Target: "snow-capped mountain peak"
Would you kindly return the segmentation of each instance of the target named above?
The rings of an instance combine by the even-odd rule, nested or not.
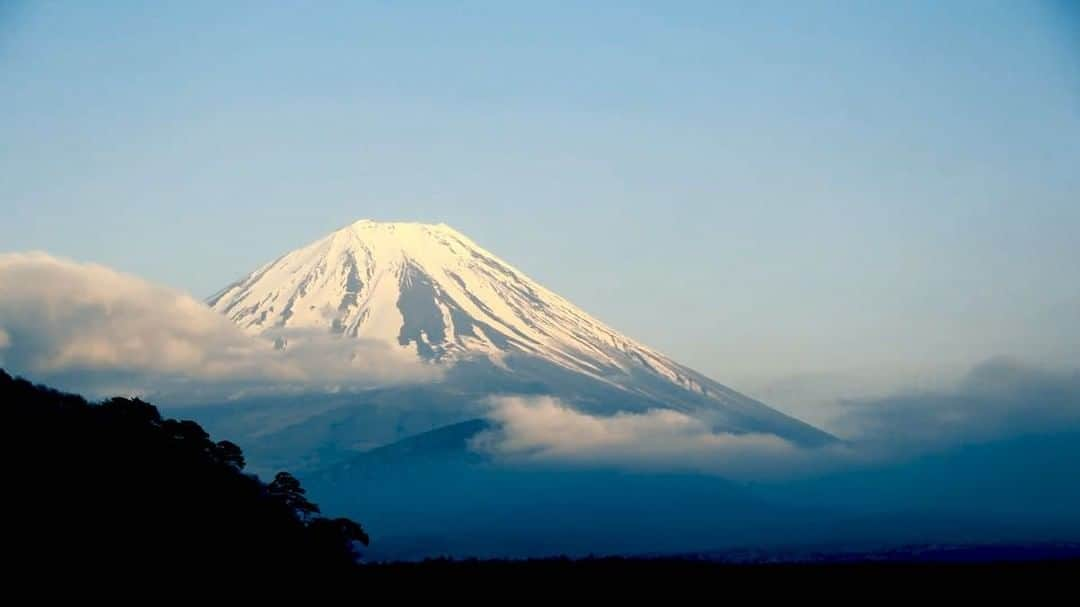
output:
[[[817,431],[702,376],[614,330],[531,279],[448,225],[360,220],[273,261],[213,296],[208,304],[249,332],[271,334],[279,330],[305,329],[376,341],[411,352],[430,363],[451,366],[482,361],[512,374],[526,368],[544,384],[565,386],[568,378],[586,379],[612,388],[628,402],[645,400],[651,405],[683,409],[717,406],[728,412],[731,419],[761,417],[789,422]],[[731,422],[742,430],[754,431],[757,424]]]
[[[651,364],[671,379],[693,389],[693,381],[668,368],[656,353],[622,336],[542,286],[445,224],[389,223],[361,220],[269,264],[211,298],[211,306],[245,328],[257,332],[276,327],[324,329],[349,336],[377,339],[414,349],[419,356],[439,362],[471,355],[491,356],[511,352],[538,355],[567,368],[598,376],[616,373],[630,365]]]

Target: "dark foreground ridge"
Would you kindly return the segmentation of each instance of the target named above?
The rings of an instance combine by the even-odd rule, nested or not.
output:
[[[0,441],[3,451],[7,506],[2,525],[4,562],[21,570],[56,573],[95,570],[117,572],[151,570],[166,573],[261,571],[264,575],[279,571],[347,572],[356,566],[355,544],[368,542],[362,527],[349,519],[324,519],[294,477],[281,472],[268,484],[242,471],[245,464],[241,449],[229,441],[214,442],[196,422],[163,419],[155,407],[137,399],[114,398],[98,404],[11,377],[0,369]]]
[[[324,519],[293,476],[281,472],[268,484],[245,472],[241,449],[227,441],[213,442],[197,423],[162,418],[155,407],[139,400],[116,398],[97,404],[7,375],[0,369],[0,428],[8,507],[0,529],[6,571],[61,577],[107,573],[104,579],[187,584],[206,574],[247,584],[289,586],[290,582],[316,576],[345,584],[392,589],[405,593],[433,590],[475,592],[477,588],[513,585],[539,593],[584,587],[616,594],[697,586],[778,589],[802,587],[785,582],[830,584],[841,579],[858,582],[923,580],[933,584],[990,586],[1013,581],[1063,582],[1072,581],[1080,568],[1080,548],[1076,545],[984,549],[936,551],[939,559],[916,553],[849,555],[850,559],[780,563],[719,562],[714,554],[686,557],[507,560],[431,560],[409,563],[357,563],[357,545],[368,542],[362,527],[349,519]]]

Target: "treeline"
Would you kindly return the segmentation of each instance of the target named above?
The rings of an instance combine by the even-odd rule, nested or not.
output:
[[[245,464],[242,450],[230,441],[213,441],[197,423],[163,418],[155,407],[138,399],[114,398],[97,404],[13,377],[0,369],[0,439],[6,507],[2,525],[4,561],[29,571],[110,570],[117,572],[153,570],[168,576],[194,572],[314,572],[325,574],[350,571],[356,566],[357,545],[369,541],[361,526],[348,519],[322,517],[295,477],[283,472],[267,483],[243,471]]]

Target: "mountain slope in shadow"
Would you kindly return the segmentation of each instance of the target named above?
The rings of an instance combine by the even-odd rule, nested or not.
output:
[[[704,474],[636,471],[584,466],[511,465],[470,449],[471,439],[492,426],[487,420],[475,419],[439,428],[366,452],[341,464],[305,474],[305,483],[329,510],[364,519],[379,531],[368,556],[374,559],[411,559],[435,556],[520,557],[603,554],[725,554],[747,550],[771,559],[787,554],[871,552],[910,544],[1026,542],[1077,541],[1080,537],[1080,487],[1071,471],[1078,449],[1075,434],[1035,436],[960,446],[915,458],[834,471],[812,477],[767,483],[742,483]]]
[[[491,427],[487,420],[475,419],[439,428],[370,451],[341,464],[304,475],[304,482],[330,511],[361,516],[378,532],[367,556],[376,559],[407,559],[441,555],[488,557],[654,553],[716,548],[766,536],[778,541],[796,529],[799,518],[756,497],[743,486],[717,477],[676,473],[643,473],[587,467],[579,468],[505,464],[468,448],[471,438]]]

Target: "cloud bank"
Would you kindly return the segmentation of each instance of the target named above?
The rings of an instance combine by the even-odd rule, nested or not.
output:
[[[99,265],[79,263],[39,253],[0,254],[0,364],[15,372],[93,394],[158,392],[181,386],[191,398],[218,398],[225,394],[294,387],[329,389],[432,378],[437,370],[388,347],[361,340],[345,340],[332,335],[288,331],[266,339],[248,335],[199,301],[187,295]],[[283,351],[274,349],[273,337],[288,337],[291,346]]]
[[[993,359],[974,368],[950,389],[932,392],[907,392],[886,398],[847,402],[834,430],[845,442],[824,448],[802,448],[773,435],[717,432],[707,413],[691,414],[668,410],[598,416],[575,410],[572,405],[550,396],[502,396],[490,399],[492,429],[477,436],[470,446],[475,450],[509,462],[612,466],[638,470],[668,470],[701,472],[739,479],[764,479],[823,474],[851,467],[884,464],[974,444],[991,444],[1020,437],[1080,432],[1080,372],[1050,371],[1033,368],[1005,359]]]
[[[814,449],[802,448],[772,434],[738,434],[715,431],[707,419],[672,410],[658,409],[640,413],[619,413],[609,416],[597,416],[580,412],[561,400],[547,396],[532,397],[502,396],[491,399],[490,419],[494,422],[494,428],[475,437],[471,445],[473,449],[508,461],[568,464],[612,465],[637,469],[659,469],[703,472],[731,477],[757,477],[806,472],[826,466],[845,455],[843,446]]]

